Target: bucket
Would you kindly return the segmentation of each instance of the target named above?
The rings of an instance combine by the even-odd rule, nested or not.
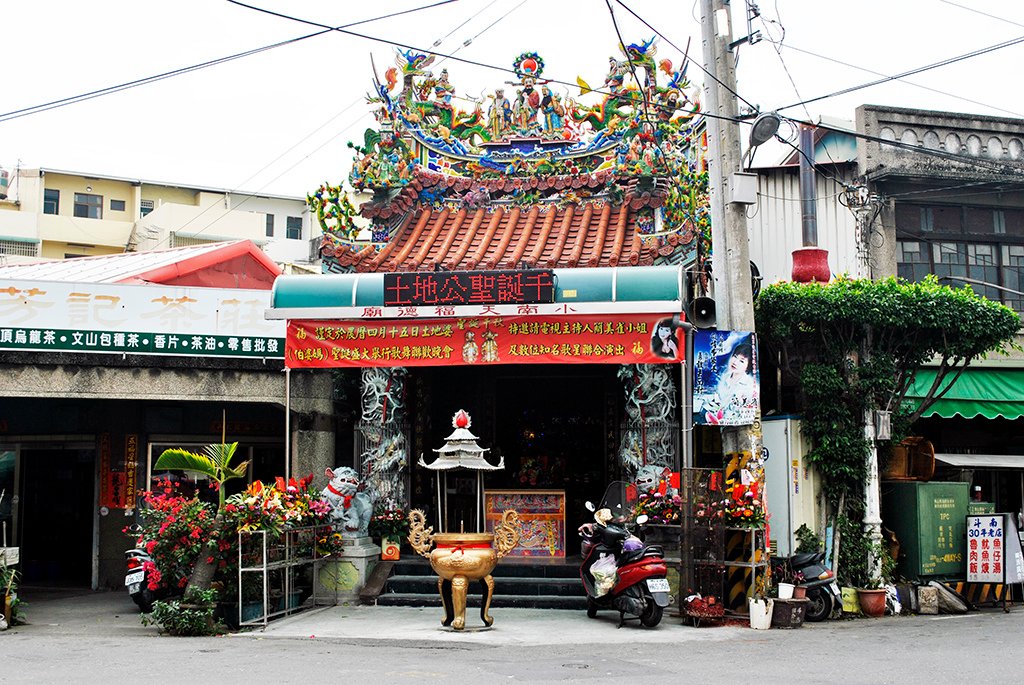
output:
[[[751,629],[765,630],[770,628],[774,603],[772,599],[757,600],[752,598],[749,601],[749,620]]]
[[[778,599],[789,599],[793,598],[794,590],[794,584],[784,582],[780,582],[778,585]]]
[[[860,604],[856,589],[849,587],[841,587],[842,605],[843,613],[856,614],[860,614]]]

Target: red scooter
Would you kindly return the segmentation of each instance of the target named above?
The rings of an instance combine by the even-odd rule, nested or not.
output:
[[[580,574],[587,596],[587,616],[594,619],[600,609],[612,609],[620,612],[619,628],[628,620],[639,620],[645,627],[655,627],[661,622],[664,608],[670,603],[667,573],[663,550],[658,546],[644,544],[640,538],[632,534],[630,526],[643,526],[648,517],[642,515],[633,520],[631,501],[635,504],[635,486],[621,481],[610,483],[599,509],[588,501],[587,508],[594,513],[595,522],[580,527],[582,561]]]

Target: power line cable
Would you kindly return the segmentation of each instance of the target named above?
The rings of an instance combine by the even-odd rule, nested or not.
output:
[[[476,39],[502,21],[530,0],[521,0],[519,3],[510,9],[476,34],[463,42],[450,54],[454,55],[464,48],[472,44]],[[497,0],[489,4],[489,5],[469,19],[473,19],[496,2]],[[438,65],[444,62],[446,58],[442,58],[437,63]],[[437,43],[433,44],[436,48]],[[463,25],[469,21],[468,19]]]
[[[967,59],[985,54],[1024,42],[1024,35],[1009,40],[920,67],[915,68],[895,75],[889,76],[870,82],[850,87],[834,92],[780,107],[774,111],[780,111],[846,94],[892,81],[940,67],[950,65]]]
[[[1010,114],[1018,118],[1024,118],[1024,114],[1009,110],[987,103],[979,101],[903,79],[897,79],[902,83],[909,85],[954,99]],[[883,72],[879,72],[795,46],[790,43],[782,45],[785,49],[805,54],[830,62],[877,76],[887,77]],[[768,37],[769,42],[772,42],[772,38]]]
[[[431,54],[458,62],[517,76],[516,72],[512,69],[452,55],[434,50],[430,50],[389,39],[369,35],[337,27],[329,27],[331,31],[424,54]],[[265,13],[285,19],[320,27],[325,27],[326,25],[244,3],[239,0],[226,0],[231,3],[256,11]],[[703,111],[694,113],[704,117],[724,120],[736,123],[751,123],[741,118],[733,118]],[[567,86],[571,88],[579,88],[578,83],[548,78],[549,83]],[[590,91],[598,94],[622,96],[605,90],[591,88]],[[657,110],[660,106],[655,103],[651,106]]]
[[[353,22],[339,27],[326,27],[322,30],[238,53],[142,78],[21,109],[0,114],[0,123],[7,121],[73,104],[199,70],[295,43],[327,33],[333,30],[359,25],[456,2],[458,0],[442,0],[429,5]]]
[[[245,194],[244,199],[233,207],[237,209],[249,199],[258,195],[262,190],[306,159],[321,149],[338,135],[346,132],[358,123],[364,117],[360,118],[347,125],[308,153],[255,191]],[[339,112],[326,121],[269,162],[243,182],[237,185],[243,185],[257,176],[292,150],[359,103],[363,98],[359,97]],[[523,0],[519,4],[477,33],[471,40],[466,42],[463,46],[467,44],[495,26],[528,0]],[[450,36],[456,30],[483,12],[498,0],[492,2],[446,35]],[[229,213],[225,211],[221,216],[211,222],[195,233],[197,235]],[[201,216],[206,210],[187,222],[182,228]],[[215,205],[209,205],[207,209],[213,208]]]
[[[1024,24],[1017,22],[995,15],[979,10],[978,9],[947,0],[939,0],[941,2],[994,19],[1020,27],[1024,27]]]
[[[643,98],[644,108],[643,113],[645,121],[649,121],[649,110],[650,104],[648,100],[647,88],[642,86],[637,75],[635,66],[632,59],[626,54],[627,63],[634,80],[641,92]],[[623,52],[626,52],[626,44],[619,29],[610,0],[605,0],[613,26]]]
[[[485,7],[469,17],[442,37],[434,41],[432,45],[434,48],[438,47],[458,30],[463,27],[475,18],[495,4],[499,0],[491,0]]]

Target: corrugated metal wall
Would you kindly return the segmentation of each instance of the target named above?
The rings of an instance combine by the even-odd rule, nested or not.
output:
[[[792,251],[802,247],[801,213],[798,169],[758,169],[758,204],[749,208],[750,256],[759,268],[765,285],[782,280],[790,280],[792,267]],[[817,222],[818,246],[828,250],[828,260],[833,275],[847,273],[854,275],[858,272],[855,216],[839,202],[842,186],[836,181],[851,182],[853,175],[852,168],[825,167],[817,172]]]

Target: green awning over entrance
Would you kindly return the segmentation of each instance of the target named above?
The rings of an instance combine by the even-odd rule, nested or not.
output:
[[[938,416],[944,418],[959,416],[966,418],[981,417],[991,419],[997,418],[1016,419],[1024,415],[1024,369],[1008,368],[968,368],[946,394],[925,411],[922,417]],[[907,399],[914,401],[922,398],[932,384],[936,373],[934,369],[926,368],[919,370],[907,394]]]

